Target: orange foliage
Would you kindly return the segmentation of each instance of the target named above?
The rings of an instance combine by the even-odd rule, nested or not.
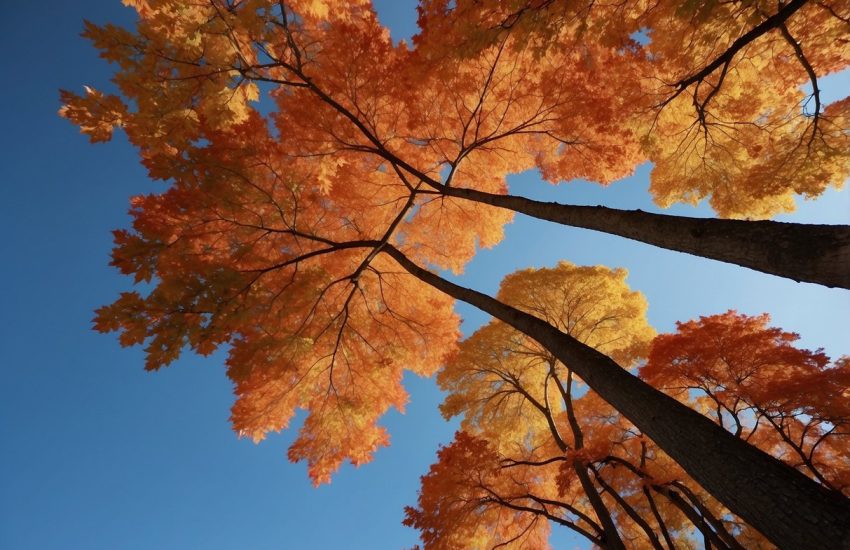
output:
[[[847,390],[850,385],[850,361],[845,357],[832,364],[823,352],[800,349],[793,345],[799,336],[768,325],[770,319],[766,314],[753,317],[731,311],[678,324],[676,333],[659,336],[654,342],[647,365],[641,369],[641,376],[654,385],[693,405],[732,432],[813,477],[831,489],[850,493],[850,402]]]
[[[583,391],[570,371],[532,340],[495,320],[465,340],[439,376],[440,385],[449,392],[442,409],[445,415],[463,415],[462,431],[438,453],[438,461],[423,478],[418,505],[407,509],[406,524],[419,529],[426,548],[548,547],[545,523],[569,527],[598,546],[609,544],[591,494],[597,493],[627,548],[659,547],[663,538],[676,545],[691,546],[701,537],[703,545],[724,548],[772,548],[763,537],[713,499],[675,463],[592,391]],[[845,357],[832,364],[822,352],[795,348],[796,335],[768,326],[768,315],[752,317],[731,312],[678,324],[678,332],[655,337],[647,364],[640,369],[643,378],[711,417],[738,436],[804,472],[832,490],[847,493],[850,476],[848,387],[850,361]],[[646,349],[629,342],[630,338],[649,339],[651,328],[639,329],[642,316],[639,296],[629,293],[615,272],[600,268],[578,268],[562,263],[556,269],[528,270],[507,277],[499,298],[573,332],[610,353]],[[641,352],[619,355],[624,367],[634,363]],[[628,310],[630,301],[636,309],[621,317],[614,312]],[[604,334],[589,335],[600,327]],[[590,485],[581,478],[589,474]]]
[[[718,214],[727,217],[759,218],[794,209],[793,195],[818,196],[829,186],[841,187],[850,174],[850,137],[847,132],[850,103],[846,99],[827,106],[820,96],[817,79],[850,66],[846,3],[797,0],[785,3],[759,1],[742,4],[721,2],[649,2],[638,0],[610,3],[584,2],[429,0],[420,8],[423,31],[416,43],[447,56],[477,57],[508,37],[521,49],[534,51],[543,64],[567,51],[581,58],[583,66],[571,75],[569,87],[587,86],[590,99],[603,98],[600,106],[584,108],[601,133],[616,133],[620,139],[638,138],[644,157],[654,163],[651,190],[657,203],[665,207],[677,202],[696,202],[708,198]],[[620,104],[607,103],[612,90],[625,100]],[[543,84],[556,89],[564,83],[556,78]],[[604,113],[613,106],[615,119]]]
[[[620,95],[591,98],[590,88],[569,87],[563,79],[585,66],[580,56],[567,55],[546,64],[535,63],[531,53],[495,47],[478,60],[431,62],[426,53],[394,45],[365,2],[274,2],[267,0],[189,5],[171,0],[132,1],[140,16],[136,31],[87,23],[85,34],[118,69],[115,79],[121,98],[88,89],[85,98],[64,91],[62,113],[95,141],[108,139],[115,126],[125,130],[152,178],[171,182],[163,193],[132,199],[133,229],[116,231],[113,264],[138,282],[152,282],[150,293],[129,292],[97,312],[96,329],[120,332],[122,345],[146,345],[148,370],[170,364],[187,345],[202,355],[229,344],[228,372],[238,397],[231,418],[238,433],[255,439],[286,427],[298,408],[310,411],[300,437],[290,450],[290,459],[308,461],[314,482],[325,482],[344,459],[360,464],[388,439],[376,420],[390,407],[402,408],[407,398],[400,384],[403,369],[430,375],[453,348],[458,326],[449,299],[400,271],[380,250],[393,245],[418,262],[460,272],[479,247],[496,245],[512,212],[440,194],[447,185],[504,193],[506,176],[539,164],[556,178],[593,177],[607,182],[632,170],[637,149],[615,129]],[[274,106],[266,116],[257,108],[262,91],[268,91],[265,108]],[[554,79],[561,83],[557,88],[540,88]]]
[[[418,510],[408,506],[404,523],[421,531],[421,537],[426,549],[451,550],[459,548],[486,549],[517,542],[527,547],[546,548],[549,529],[548,522],[526,511],[523,482],[520,478],[501,475],[500,456],[490,448],[487,440],[458,431],[453,442],[438,451],[438,461],[422,479],[422,487]],[[434,522],[434,515],[440,518]],[[518,495],[513,497],[504,493]]]
[[[847,99],[802,116],[798,86],[807,79],[809,64],[818,76],[847,66],[840,6],[807,5],[787,21],[787,31],[807,48],[801,57],[777,27],[735,54],[724,79],[715,71],[685,87],[674,83],[694,74],[689,59],[709,60],[745,30],[776,11],[772,5],[748,4],[740,12],[719,2],[679,10],[676,3],[629,2],[574,11],[571,3],[533,2],[520,14],[512,1],[493,2],[493,12],[477,12],[478,2],[423,2],[416,49],[394,44],[366,1],[316,0],[187,3],[174,0],[126,0],[140,15],[135,31],[87,23],[84,34],[116,68],[117,96],[87,88],[84,97],[63,91],[61,113],[95,141],[108,141],[114,128],[124,129],[152,178],[169,182],[167,191],[132,199],[133,229],[116,231],[112,264],[154,290],[126,293],[98,311],[94,326],[100,331],[118,331],[123,345],[145,344],[149,370],[169,364],[187,347],[203,355],[228,344],[228,371],[237,395],[231,418],[238,433],[255,439],[286,427],[298,408],[310,413],[289,458],[308,461],[312,480],[324,483],[344,459],[363,464],[389,437],[376,422],[391,407],[402,408],[407,397],[400,383],[404,369],[426,375],[435,372],[453,350],[459,329],[451,300],[402,271],[382,250],[393,246],[419,263],[461,272],[479,248],[498,244],[512,212],[445,195],[450,186],[505,194],[505,177],[536,166],[551,182],[584,177],[604,184],[626,175],[647,158],[657,163],[653,186],[659,203],[709,196],[721,215],[763,216],[788,208],[789,192],[816,195],[847,176]],[[608,295],[625,274],[592,267],[605,283],[588,291],[640,311],[646,304],[629,293]],[[649,330],[641,328],[622,348],[599,342],[599,348],[627,364],[641,354]],[[521,272],[512,280],[544,285],[549,274],[572,269],[563,265],[553,271]],[[524,302],[530,289],[523,283],[503,299]],[[644,47],[629,37],[645,26],[653,42]]]

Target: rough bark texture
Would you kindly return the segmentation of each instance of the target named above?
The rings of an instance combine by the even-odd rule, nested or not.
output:
[[[668,249],[731,263],[794,280],[850,289],[850,226],[787,223],[771,221],[747,221],[726,219],[700,218],[656,214],[635,210],[621,210],[600,206],[579,206],[537,201],[520,197],[493,194],[462,188],[447,188],[443,194],[485,203],[565,225],[590,229],[620,236]]]
[[[850,500],[823,487],[796,470],[732,435],[707,418],[652,387],[620,367],[608,357],[568,336],[541,320],[504,304],[482,293],[454,284],[415,264],[395,248],[388,246],[383,249],[412,275],[455,298],[475,306],[537,340],[577,374],[598,394],[628,419],[685,469],[689,475],[729,509],[782,549],[809,550],[813,548],[850,549]]]

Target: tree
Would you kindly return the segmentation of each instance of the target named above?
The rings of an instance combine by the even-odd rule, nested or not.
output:
[[[791,278],[850,288],[850,231],[848,227],[707,220],[546,203],[505,195],[501,175],[537,165],[550,180],[584,177],[604,183],[629,173],[643,158],[656,162],[654,189],[661,204],[710,197],[722,215],[759,216],[793,208],[792,192],[816,196],[830,183],[840,186],[848,174],[847,101],[821,106],[816,77],[848,66],[840,45],[846,33],[842,15],[825,2],[812,7],[796,0],[746,33],[750,19],[766,18],[758,6],[731,11],[722,5],[679,10],[671,3],[650,8],[629,4],[573,12],[551,2],[533,3],[516,13],[498,9],[496,30],[513,32],[533,12],[532,36],[539,25],[545,30],[543,44],[555,43],[564,52],[582,51],[582,55],[553,55],[554,48],[545,49],[547,64],[538,63],[541,45],[528,52],[527,40],[509,40],[485,25],[495,16],[485,13],[484,44],[499,43],[474,60],[453,64],[445,58],[446,44],[461,52],[469,49],[469,35],[450,30],[482,27],[474,2],[448,10],[444,1],[423,4],[416,62],[375,65],[373,58],[344,58],[360,77],[376,77],[368,92],[358,84],[357,99],[338,97],[340,81],[355,73],[332,72],[338,82],[321,82],[304,64],[318,67],[317,60],[289,51],[298,41],[278,36],[282,17],[273,1],[199,7],[204,17],[184,11],[163,11],[157,2],[135,2],[154,23],[139,40],[118,29],[89,28],[87,32],[113,61],[147,51],[146,62],[123,66],[124,95],[132,99],[152,91],[129,83],[155,71],[171,91],[158,90],[153,119],[142,111],[131,113],[117,97],[92,92],[84,98],[65,92],[65,113],[95,140],[105,139],[117,124],[140,136],[147,131],[177,133],[175,147],[181,151],[197,132],[197,115],[224,107],[219,123],[230,124],[246,114],[246,101],[258,97],[257,83],[307,89],[312,108],[325,107],[325,120],[353,126],[343,142],[334,132],[325,132],[323,154],[339,158],[345,150],[373,154],[397,166],[433,193],[494,205],[560,223],[594,229]],[[395,134],[375,125],[379,113],[361,109],[359,103],[386,104],[390,93],[394,104],[408,102],[404,115],[421,116],[409,133]],[[297,2],[291,6],[311,18],[332,13],[342,21],[365,9],[361,3]],[[496,144],[511,153],[510,164],[487,162],[487,184],[473,159]],[[802,116],[796,86],[807,78],[813,83],[814,114]],[[775,65],[795,43],[795,36],[817,46],[807,56],[794,50],[801,63]],[[298,21],[285,29],[315,46],[323,41]],[[695,73],[691,61],[712,56],[714,44],[726,42],[729,48]],[[666,38],[642,48],[630,37],[642,29]],[[683,56],[678,45],[704,33],[715,40],[694,41]],[[436,57],[441,64],[426,77],[423,60]],[[387,81],[378,75],[395,74],[395,89],[375,85]],[[600,36],[600,43],[585,41],[587,27]],[[376,28],[373,36],[359,34],[360,39],[387,41]],[[785,26],[793,14],[798,22],[792,36]],[[741,90],[761,90],[741,101]],[[452,169],[444,182],[439,176],[439,168]],[[698,165],[707,183],[691,174]],[[755,40],[772,40],[754,52]],[[195,101],[197,94],[207,94],[212,100]],[[203,80],[203,91],[188,85]],[[455,171],[474,176],[454,179]],[[509,80],[498,76],[507,72],[517,75]],[[693,88],[692,101],[682,91]],[[266,51],[271,42],[281,51]],[[514,70],[523,58],[523,72]]]
[[[846,136],[841,136],[848,107],[844,101],[826,107],[821,100],[817,77],[846,68],[850,59],[846,51],[847,30],[841,7],[798,0],[777,5],[762,3],[735,5],[707,2],[650,4],[628,1],[615,4],[546,1],[481,3],[473,0],[424,2],[417,45],[476,56],[510,37],[548,57],[579,48],[585,63],[615,67],[630,80],[644,79],[637,90],[619,90],[621,120],[638,125],[636,134],[648,142],[643,152],[654,164],[652,191],[660,204],[709,198],[718,214],[735,217],[763,217],[793,209],[792,194],[819,195],[827,185],[841,186],[848,175]],[[560,165],[543,163],[542,170],[558,179]],[[613,49],[623,61],[616,63],[604,55]],[[798,87],[806,82],[813,88],[808,96]],[[653,128],[648,133],[643,127],[647,115]],[[461,25],[465,32],[449,32],[453,25]]]
[[[722,508],[645,437],[592,392],[576,393],[573,372],[530,338],[495,320],[464,341],[437,378],[448,395],[441,411],[447,416],[463,415],[462,429],[453,442],[438,452],[438,461],[423,478],[418,507],[408,507],[406,523],[420,529],[426,548],[488,548],[513,544],[545,548],[550,526],[566,526],[599,547],[685,547],[692,530],[702,535],[705,547],[732,548],[763,547],[769,543]],[[709,415],[722,427],[818,480],[830,490],[847,493],[850,464],[847,454],[846,357],[830,367],[826,355],[793,347],[797,335],[767,326],[768,315],[752,317],[730,312],[679,324],[677,333],[661,335],[653,340],[648,364],[640,368],[642,377]],[[651,331],[643,319],[641,297],[629,291],[615,273],[602,268],[579,268],[563,263],[553,269],[526,270],[507,277],[497,299],[529,312],[615,358],[626,368],[640,357]]]
[[[669,548],[688,546],[692,530],[701,533],[706,547],[739,548],[766,544],[750,527],[734,518],[698,487],[681,469],[592,391],[584,391],[571,370],[535,341],[500,322],[493,321],[465,340],[437,377],[442,389],[448,392],[442,411],[445,416],[463,416],[462,429],[452,443],[438,452],[438,461],[423,478],[418,507],[407,509],[407,523],[420,529],[426,548],[490,548],[503,545],[545,547],[550,525],[570,528],[597,546],[608,548]],[[579,267],[563,262],[551,269],[523,270],[505,278],[497,299],[540,317],[566,333],[616,359],[623,368],[635,366],[646,353],[654,332],[645,320],[646,302],[640,294],[630,291],[624,281],[624,271],[597,267]]]
[[[651,190],[660,205],[681,201],[695,203],[707,197],[722,216],[757,218],[792,209],[794,192],[817,197],[827,185],[841,186],[849,174],[847,128],[848,99],[826,106],[821,100],[817,77],[848,67],[846,15],[836,3],[796,0],[777,7],[760,3],[742,5],[710,2],[666,3],[619,2],[611,4],[540,1],[520,2],[435,1],[423,2],[418,44],[455,57],[458,51],[475,56],[509,37],[549,58],[561,52],[580,52],[584,62],[598,79],[598,66],[642,84],[638,92],[615,83],[624,103],[620,107],[620,138],[642,138],[644,157],[654,163]],[[491,196],[464,189],[453,193],[556,222],[608,232],[658,246],[725,261],[794,279],[847,288],[850,283],[850,228],[843,226],[811,226],[695,219],[616,210],[541,203],[517,197]],[[559,173],[561,159],[544,158],[537,164],[548,179],[576,177],[571,173]],[[612,48],[618,52],[638,51],[637,59],[623,54],[612,60],[607,54]],[[596,96],[613,83],[597,81],[590,95]],[[798,86],[808,81],[813,91],[807,98]],[[637,43],[634,35],[643,35],[645,43]]]
[[[668,452],[732,510],[772,537],[811,543],[800,533],[815,532],[828,544],[836,541],[849,514],[846,502],[823,494],[821,487],[719,429],[715,424],[636,379],[612,361],[539,319],[442,279],[420,265],[460,270],[480,246],[496,244],[511,213],[448,195],[460,189],[504,193],[504,175],[540,164],[560,178],[584,176],[606,181],[628,173],[642,157],[637,125],[621,123],[621,108],[640,89],[626,68],[637,55],[599,46],[600,55],[625,71],[589,71],[582,58],[564,54],[541,64],[532,50],[499,45],[466,62],[434,67],[426,52],[393,46],[371,10],[361,3],[244,1],[187,6],[167,0],[133,2],[141,16],[137,31],[88,25],[86,33],[120,69],[115,80],[125,100],[90,89],[84,98],[65,93],[62,112],[95,140],[107,139],[119,125],[138,148],[151,177],[173,181],[166,193],[133,199],[134,231],[117,231],[113,264],[140,281],[156,281],[150,294],[128,293],[98,312],[97,329],[121,331],[123,344],[147,343],[149,369],[168,364],[187,346],[206,354],[225,342],[231,345],[227,368],[239,395],[232,416],[238,432],[255,437],[284,427],[298,406],[311,412],[289,457],[308,460],[313,481],[323,482],[344,459],[363,463],[387,438],[375,421],[390,406],[401,407],[406,397],[399,383],[403,367],[429,374],[440,364],[458,334],[450,300],[435,291],[470,302],[537,339]],[[776,494],[786,494],[819,515],[815,527],[805,517],[775,508]],[[270,87],[275,110],[265,117],[251,106],[262,87]],[[767,473],[757,491],[741,493],[739,486],[752,472]],[[708,467],[696,450],[709,443],[719,447]],[[566,86],[566,74],[591,76],[587,86]],[[593,82],[611,79],[592,99]]]
[[[572,372],[537,343],[500,322],[492,322],[465,341],[457,354],[440,373],[438,383],[450,393],[442,409],[445,416],[464,415],[464,428],[489,441],[502,457],[513,456],[522,461],[537,460],[536,451],[544,454],[543,461],[550,457],[584,451],[583,439],[572,408]],[[531,313],[579,341],[616,359],[622,366],[630,366],[645,349],[654,332],[645,320],[646,302],[642,295],[630,291],[624,282],[626,274],[623,270],[612,271],[602,267],[579,267],[563,262],[554,268],[520,271],[504,279],[497,299]],[[589,503],[589,513],[597,518],[584,528],[596,533],[591,539],[609,548],[621,548],[623,544],[611,517],[591,479],[585,460],[577,453],[567,462]],[[588,536],[587,531],[568,521],[569,526]],[[541,480],[553,486],[557,475]],[[570,421],[564,425],[562,416]]]
[[[654,341],[649,361],[641,370],[642,377],[680,399],[693,402],[724,428],[781,458],[834,491],[850,493],[850,412],[845,393],[850,384],[850,367],[846,356],[832,365],[822,352],[799,349],[792,345],[800,336],[770,326],[767,314],[753,317],[730,311],[726,313],[678,324],[676,333],[660,336]]]

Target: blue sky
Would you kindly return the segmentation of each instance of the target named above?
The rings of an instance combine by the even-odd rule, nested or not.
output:
[[[96,2],[19,2],[0,19],[0,44],[5,53],[5,83],[0,104],[2,172],[0,283],[5,290],[0,311],[0,367],[2,374],[0,409],[0,547],[9,549],[332,548],[404,548],[416,543],[417,533],[400,525],[403,505],[415,502],[419,476],[428,470],[438,444],[449,440],[456,426],[442,421],[436,409],[441,398],[432,381],[407,377],[412,400],[405,415],[392,413],[386,418],[393,444],[363,468],[344,467],[329,486],[312,488],[303,465],[288,464],[284,452],[295,435],[291,430],[259,444],[237,439],[227,422],[232,397],[220,354],[204,359],[188,356],[161,373],[144,373],[139,349],[120,349],[115,338],[90,331],[92,312],[131,284],[107,265],[112,229],[126,225],[129,196],[162,188],[148,180],[122,135],[108,145],[92,146],[74,127],[57,117],[59,87],[80,90],[83,84],[104,85],[110,69],[79,36],[83,19],[130,24],[133,14],[116,0]],[[660,331],[672,330],[674,322],[734,308],[747,313],[769,312],[778,326],[801,333],[806,347],[823,347],[833,356],[850,352],[847,334],[850,292],[802,284],[613,237],[518,217],[507,229],[505,243],[480,253],[459,281],[484,291],[494,292],[502,276],[520,267],[552,265],[560,259],[629,268],[629,283],[649,296],[651,322]],[[648,167],[607,189],[580,182],[551,187],[530,174],[510,179],[512,192],[547,200],[655,210],[646,193]],[[792,220],[826,223],[850,223],[850,193],[828,192],[820,201],[804,203]],[[377,2],[380,16],[397,38],[411,35],[416,21],[412,2],[385,0]],[[850,87],[846,77],[823,82],[827,95]],[[463,306],[466,331],[486,318]],[[673,212],[709,216],[709,210],[680,207]],[[565,548],[579,545],[565,538]]]

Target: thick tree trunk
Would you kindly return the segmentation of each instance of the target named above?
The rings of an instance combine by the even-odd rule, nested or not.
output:
[[[522,197],[492,194],[469,189],[448,187],[441,191],[446,195],[480,202],[526,214],[530,216],[570,226],[591,229],[624,237],[668,249],[735,264],[797,281],[811,282],[831,287],[850,288],[850,226],[785,223],[772,221],[748,221],[724,219],[708,219],[656,214],[635,210],[621,210],[598,206],[579,206],[537,201]]]
[[[688,474],[729,509],[782,549],[808,550],[812,548],[850,549],[850,500],[823,487],[796,470],[732,435],[707,418],[652,387],[619,366],[608,357],[568,336],[541,320],[502,303],[486,295],[450,282],[410,261],[403,253],[389,245],[382,249],[392,257],[409,273],[442,292],[477,307],[538,341],[578,375],[598,394],[628,419],[685,469]]]

